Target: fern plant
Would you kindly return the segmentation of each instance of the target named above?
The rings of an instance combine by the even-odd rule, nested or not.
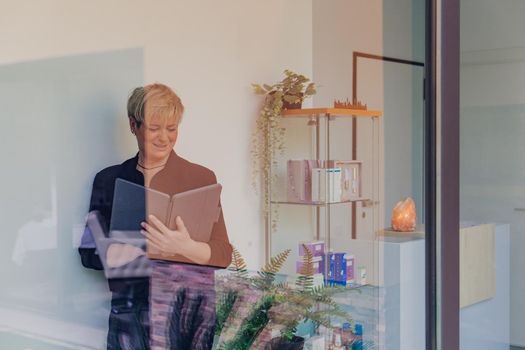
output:
[[[257,276],[253,278],[253,283],[259,288],[263,290],[270,290],[274,287],[274,283],[276,275],[280,270],[284,264],[288,257],[291,251],[289,248],[273,257],[271,257],[269,262],[259,271],[257,272]]]
[[[307,246],[303,244],[305,254],[303,258],[302,266],[295,282],[295,288],[283,288],[278,290],[279,297],[275,298],[282,303],[279,305],[275,304],[270,313],[270,319],[277,324],[285,325],[281,332],[281,337],[288,341],[292,341],[298,326],[301,322],[312,321],[318,326],[322,325],[327,328],[331,328],[330,317],[337,317],[341,318],[348,322],[351,322],[351,316],[340,307],[332,298],[334,294],[342,291],[342,287],[338,286],[326,286],[322,285],[314,286],[314,276],[315,272],[313,264],[313,255]]]
[[[313,265],[313,261],[314,257],[309,248],[303,244],[305,255],[303,256],[303,260],[299,274],[296,280],[296,285],[301,292],[309,292],[313,287],[313,277],[315,273]]]
[[[315,324],[331,328],[330,317],[339,317],[351,323],[351,317],[332,299],[333,293],[341,292],[342,286],[314,286],[314,257],[309,249],[303,244],[305,253],[301,269],[293,285],[283,282],[276,283],[276,277],[291,252],[289,249],[282,252],[271,258],[269,262],[254,276],[249,276],[246,272],[246,265],[240,253],[235,248],[233,253],[232,264],[229,269],[237,273],[234,278],[241,278],[244,282],[254,286],[264,294],[259,302],[255,304],[248,317],[243,321],[241,326],[233,338],[219,345],[219,349],[226,350],[238,350],[249,349],[253,342],[265,327],[272,325],[281,325],[281,338],[290,342],[294,337],[300,323],[311,319]],[[224,311],[227,307],[227,301],[223,299],[218,310]],[[220,317],[225,320],[228,315]]]
[[[233,271],[239,276],[245,276],[247,273],[247,267],[246,263],[241,254],[235,247],[232,247],[232,258],[230,266],[229,265],[228,270]]]

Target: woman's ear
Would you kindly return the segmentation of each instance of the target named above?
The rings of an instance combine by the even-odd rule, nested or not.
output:
[[[135,135],[136,134],[137,124],[135,120],[131,117],[127,118],[129,119],[129,123],[130,129],[132,133],[133,134]]]

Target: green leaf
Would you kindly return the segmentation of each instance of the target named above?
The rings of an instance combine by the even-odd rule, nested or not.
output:
[[[291,87],[288,91],[288,94],[293,95],[298,95],[302,93],[303,87],[304,86],[299,85]]]
[[[272,95],[275,100],[277,101],[281,99],[283,95],[283,92],[281,91],[277,91]]]
[[[300,97],[292,95],[285,95],[283,98],[286,102],[291,103],[295,103],[299,101],[300,99]]]
[[[269,92],[270,90],[271,92],[274,88],[274,87],[267,84],[263,84],[264,89]]]
[[[315,94],[316,93],[315,84],[313,83],[309,83],[304,93],[305,95],[310,96]]]
[[[266,94],[266,91],[258,84],[252,84],[252,87],[255,93],[261,95],[262,95]]]

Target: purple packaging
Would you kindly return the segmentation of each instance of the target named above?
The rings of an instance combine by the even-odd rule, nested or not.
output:
[[[321,162],[318,160],[287,160],[287,200],[291,202],[312,202],[311,187],[311,178],[312,168],[319,168]]]
[[[303,256],[305,255],[305,251],[303,246],[304,244],[313,256],[324,256],[325,254],[325,245],[324,241],[300,241],[298,247],[299,245],[299,256]]]

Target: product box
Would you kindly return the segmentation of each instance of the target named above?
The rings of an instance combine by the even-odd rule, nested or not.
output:
[[[321,161],[317,160],[287,160],[287,200],[291,202],[312,202],[312,197],[311,192],[312,186],[311,177],[313,168],[317,168],[321,167]]]
[[[328,264],[329,262],[328,271],[328,280],[332,282],[346,282],[347,277],[346,268],[346,262],[345,257],[346,253],[342,252],[328,252]]]
[[[341,201],[345,201],[354,200],[362,197],[362,188],[361,184],[362,172],[362,162],[360,161],[336,160],[324,161],[324,168],[341,168]]]
[[[299,241],[298,246],[299,256],[303,256],[305,255],[305,251],[303,245],[306,246],[312,255],[317,256],[323,256],[324,258],[325,250],[325,242],[323,241]]]
[[[326,202],[331,203],[336,202],[340,202],[342,197],[341,168],[313,168],[311,182],[312,182],[311,193],[313,202]]]
[[[355,283],[355,257],[352,255],[347,255],[346,258],[346,271],[347,275],[346,282],[349,283]]]
[[[291,202],[327,202],[332,203],[337,202],[354,200],[362,197],[361,177],[362,171],[362,161],[336,160],[323,161],[319,160],[287,160],[287,200]]]
[[[324,274],[324,256],[315,256],[313,259],[313,264],[314,272],[317,274]],[[299,274],[303,265],[303,261],[302,260],[300,261],[296,261],[296,272]]]
[[[328,255],[329,264],[328,271],[328,276],[327,281],[334,282],[343,284],[350,283],[355,283],[355,257],[346,253],[342,252],[329,252]]]

